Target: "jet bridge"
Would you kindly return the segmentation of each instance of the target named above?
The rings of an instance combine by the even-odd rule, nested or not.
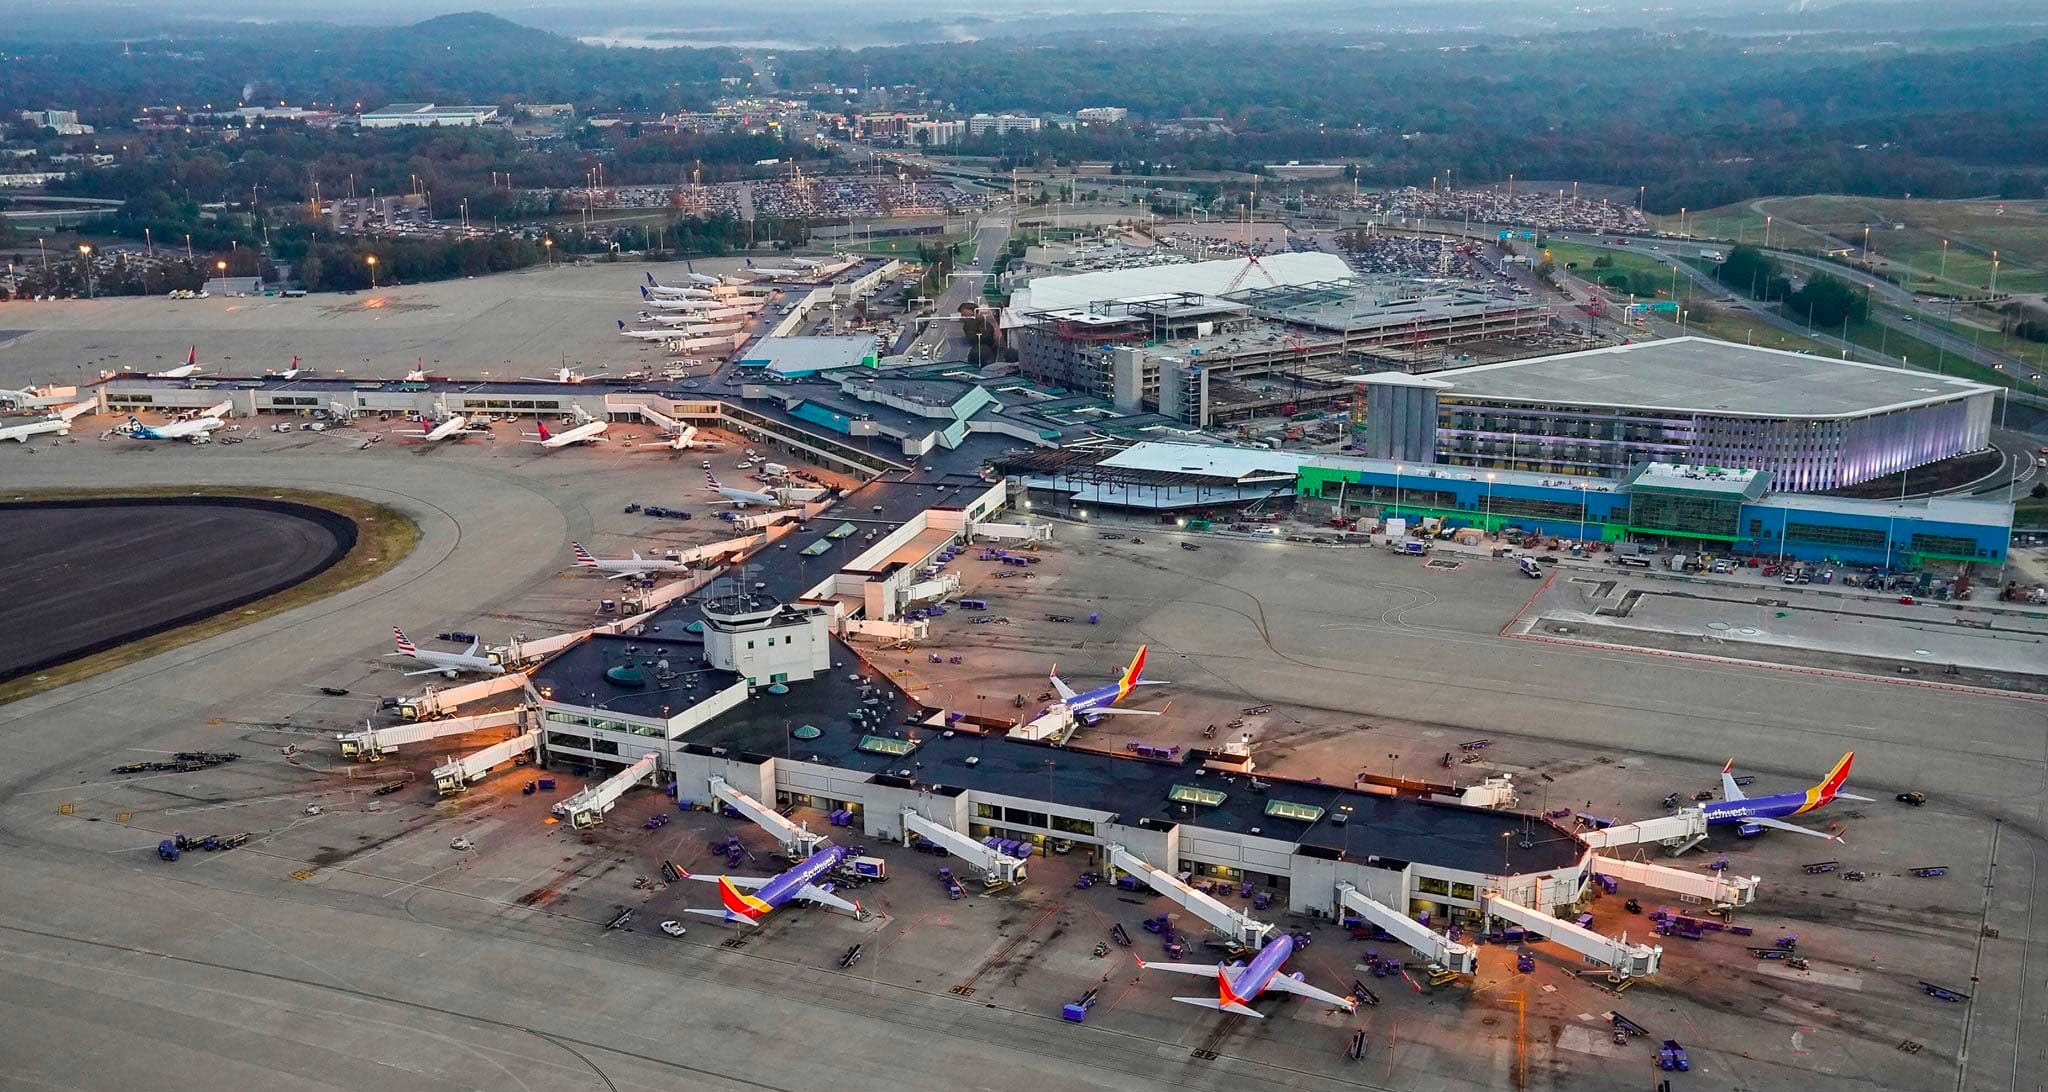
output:
[[[1590,856],[1586,864],[1589,870],[1684,897],[1694,898],[1714,908],[1738,908],[1751,905],[1755,900],[1760,878],[1755,876],[1730,876],[1726,869],[1702,873],[1676,869],[1654,863],[1596,856]]]
[[[800,859],[815,853],[827,840],[825,836],[812,833],[802,824],[794,822],[718,777],[709,779],[709,790],[714,797],[732,808],[777,839],[789,856]]]
[[[945,848],[949,853],[966,861],[991,881],[1013,885],[1023,880],[1026,874],[1026,861],[1002,853],[946,826],[930,820],[907,807],[902,813],[905,845],[909,844],[910,836],[915,833]]]
[[[1360,892],[1354,885],[1347,882],[1336,885],[1340,908],[1356,912],[1429,960],[1457,974],[1472,974],[1476,966],[1476,947],[1455,942]]]
[[[650,751],[631,765],[597,785],[586,788],[568,799],[555,804],[551,810],[557,815],[568,818],[574,827],[583,828],[602,823],[604,816],[626,792],[637,785],[647,782],[656,770],[659,754]]]
[[[1235,910],[1206,893],[1196,889],[1129,852],[1122,845],[1107,845],[1103,851],[1111,879],[1119,869],[1143,880],[1160,893],[1175,901],[1206,922],[1220,934],[1247,948],[1262,948],[1274,926],[1261,922]]]
[[[387,753],[399,747],[490,728],[518,726],[523,710],[515,708],[477,715],[430,721],[417,721],[380,729],[371,729],[337,736],[343,757],[370,762],[380,762]]]
[[[1677,856],[1703,842],[1707,836],[1707,825],[1704,813],[1700,808],[1684,808],[1673,815],[1579,832],[1580,841],[1592,848],[1599,849],[1652,842],[1660,843],[1670,855]]]
[[[492,768],[521,754],[537,753],[540,734],[538,730],[532,730],[463,757],[454,759],[435,768],[432,772],[438,793],[443,796],[453,795],[464,791],[471,783],[481,780]]]
[[[1505,898],[1497,891],[1486,891],[1482,905],[1486,916],[1506,919],[1530,932],[1539,934],[1579,954],[1590,963],[1612,969],[1611,980],[1620,981],[1657,974],[1661,959],[1662,947],[1629,943],[1625,937],[1609,938],[1571,922],[1551,916]]]

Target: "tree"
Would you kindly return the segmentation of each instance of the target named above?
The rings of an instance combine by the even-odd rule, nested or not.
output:
[[[2037,500],[2048,499],[2048,482],[2035,484],[2030,491],[2030,497]]]
[[[1825,273],[1815,273],[1806,284],[1788,296],[1787,305],[1791,316],[1807,318],[1811,327],[1820,328],[1839,326],[1849,320],[1861,321],[1867,315],[1868,297],[1844,279]]]
[[[1781,280],[1776,262],[1756,248],[1739,244],[1729,252],[1725,260],[1716,267],[1713,274],[1720,283],[1734,290],[1758,299],[1769,298],[1769,289]]]

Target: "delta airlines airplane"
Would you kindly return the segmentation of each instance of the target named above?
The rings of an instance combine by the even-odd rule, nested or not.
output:
[[[44,434],[68,435],[70,431],[70,422],[62,417],[53,416],[9,425],[0,425],[0,441],[12,440],[26,444],[31,437]]]
[[[1803,835],[1840,840],[1840,836],[1784,822],[1783,818],[1814,811],[1837,799],[1864,801],[1871,799],[1841,791],[1849,774],[1854,758],[1854,751],[1845,754],[1817,785],[1804,791],[1751,798],[1745,796],[1732,773],[1732,758],[1722,772],[1723,800],[1702,804],[1707,825],[1734,824],[1751,824]]]
[[[1097,723],[1101,715],[1136,715],[1159,716],[1163,711],[1134,710],[1114,707],[1141,685],[1167,685],[1163,682],[1150,682],[1140,679],[1149,646],[1141,646],[1124,672],[1115,683],[1077,693],[1057,675],[1055,665],[1048,679],[1062,700],[1047,712],[1053,712],[1062,706],[1071,717],[1091,726]]]
[[[840,898],[815,881],[837,869],[847,856],[847,849],[838,846],[827,845],[790,869],[776,876],[767,878],[697,875],[676,869],[681,878],[716,883],[724,910],[686,909],[686,913],[715,918],[737,925],[758,926],[761,918],[791,901],[805,901],[838,909],[858,917],[863,914],[859,905]]]
[[[707,489],[743,509],[751,505],[773,506],[782,503],[780,498],[774,494],[724,486],[717,480],[714,473],[707,469],[706,474]]]
[[[394,430],[393,435],[419,437],[426,445],[446,440],[457,440],[466,435],[488,435],[487,429],[467,427],[467,418],[462,415],[449,413],[444,405],[439,405],[434,425],[416,430]]]
[[[505,674],[505,667],[491,655],[479,655],[480,641],[473,639],[464,652],[454,653],[420,649],[411,642],[398,627],[393,626],[396,651],[386,655],[407,657],[430,666],[425,670],[405,673],[407,677],[432,674],[440,674],[452,679],[464,672],[476,672],[493,675]]]
[[[605,442],[603,435],[608,429],[608,423],[591,417],[579,407],[572,407],[578,424],[566,432],[555,434],[549,431],[544,421],[537,422],[537,433],[527,434],[522,442],[538,445],[550,450],[590,442]]]
[[[606,369],[602,365],[594,373],[580,373],[567,366],[562,366],[552,377],[519,377],[529,381],[562,383],[567,384],[577,384],[587,381],[596,377],[597,372],[602,372]]]
[[[142,424],[137,418],[130,416],[125,424],[114,431],[133,439],[155,441],[199,438],[223,426],[225,422],[220,417],[204,416],[188,421],[175,422],[153,427]]]
[[[1293,935],[1282,934],[1266,944],[1249,963],[1185,964],[1138,961],[1140,968],[1215,978],[1218,992],[1216,997],[1173,997],[1176,1002],[1262,1019],[1265,1015],[1250,1007],[1250,1003],[1267,990],[1274,989],[1319,1001],[1351,1012],[1356,1010],[1356,1001],[1307,984],[1298,973],[1291,975],[1282,972],[1281,968],[1295,949]]]
[[[269,370],[265,372],[266,377],[288,380],[296,379],[304,370],[300,365],[300,359],[294,355],[289,368],[281,370]]]
[[[651,573],[680,571],[687,567],[683,562],[663,559],[645,559],[634,550],[630,559],[602,559],[594,557],[578,543],[572,542],[573,553],[578,567],[605,574],[606,580],[645,575]]]
[[[196,363],[196,345],[189,350],[187,360],[183,365],[162,371],[148,373],[151,378],[185,378],[198,374],[201,370]]]

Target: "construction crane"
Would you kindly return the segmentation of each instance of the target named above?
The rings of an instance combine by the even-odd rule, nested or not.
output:
[[[1261,263],[1257,254],[1248,256],[1246,265],[1233,277],[1222,294],[1227,295],[1238,290],[1251,271],[1255,268],[1266,278],[1269,286],[1278,287],[1278,280]]]

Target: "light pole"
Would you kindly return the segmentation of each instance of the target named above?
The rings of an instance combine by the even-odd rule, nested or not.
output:
[[[1496,476],[1494,472],[1488,472],[1486,476],[1487,488],[1485,509],[1486,529],[1489,535],[1495,531],[1491,519],[1491,497]]]
[[[1767,214],[1764,238],[1764,248],[1768,250],[1771,244],[1770,240],[1773,217]]]
[[[1401,505],[1401,476],[1406,467],[1402,464],[1397,464],[1396,471],[1396,490],[1395,515],[1399,516],[1399,509]]]
[[[543,243],[547,264],[552,265],[552,250],[553,242],[551,238],[544,238]]]
[[[1586,487],[1585,483],[1581,482],[1577,485],[1581,496],[1581,515],[1579,523],[1579,541],[1582,543],[1586,541],[1587,503]]]
[[[1996,279],[2000,264],[1998,250],[1993,250],[1990,278],[1988,289],[1990,294],[1995,297],[1996,293]]]
[[[85,277],[89,298],[93,298],[93,286],[91,256],[92,248],[88,245],[81,244],[78,249],[81,256],[81,263]]]
[[[1938,275],[1938,279],[1945,279],[1946,260],[1949,248],[1949,240],[1943,238]]]
[[[377,287],[376,280],[376,268],[378,261],[377,257],[373,254],[366,256],[365,261],[369,272],[371,283],[371,287],[373,290]]]

